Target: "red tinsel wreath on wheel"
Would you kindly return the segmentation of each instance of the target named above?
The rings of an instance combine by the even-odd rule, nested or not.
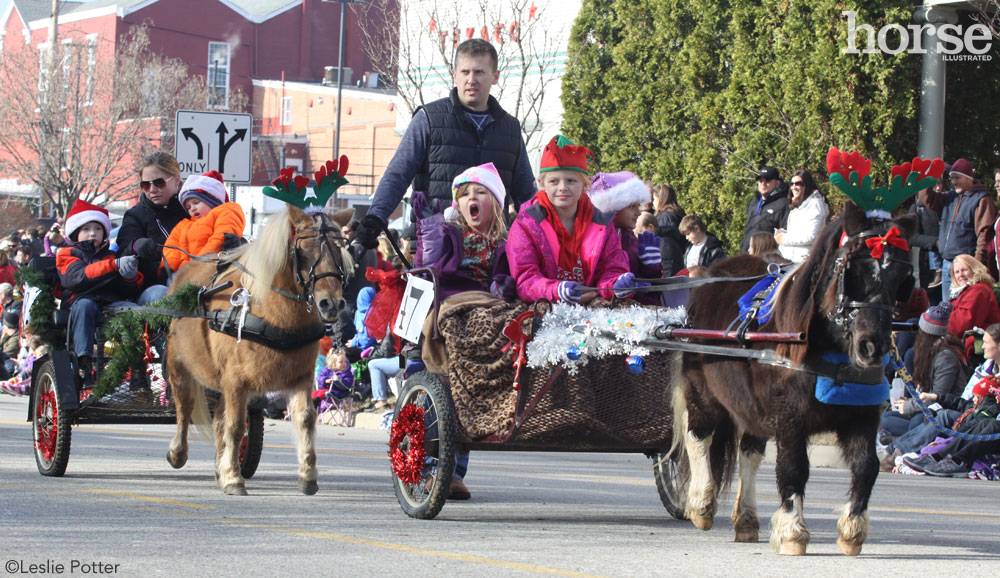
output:
[[[407,404],[400,411],[393,421],[389,443],[389,458],[393,472],[399,480],[408,485],[414,485],[420,482],[426,456],[426,450],[423,442],[426,435],[425,416],[422,408],[412,404]],[[408,436],[410,441],[408,451],[404,452],[399,446]]]

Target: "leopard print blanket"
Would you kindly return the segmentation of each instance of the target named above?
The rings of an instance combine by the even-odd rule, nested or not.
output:
[[[523,302],[507,303],[484,293],[472,292],[457,295],[446,300],[438,314],[438,327],[446,349],[446,357],[436,356],[442,363],[437,367],[427,366],[431,371],[447,372],[458,421],[465,437],[471,440],[480,439],[489,435],[506,433],[513,423],[517,393],[513,388],[516,354],[509,346],[510,341],[501,331],[517,317],[532,306]],[[425,354],[428,350],[427,343],[432,341],[425,332]]]

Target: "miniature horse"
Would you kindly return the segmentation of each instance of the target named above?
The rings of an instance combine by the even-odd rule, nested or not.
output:
[[[274,347],[251,340],[249,322],[239,338],[210,329],[208,319],[183,316],[172,321],[166,347],[166,364],[175,402],[178,429],[167,454],[167,461],[177,469],[187,461],[189,424],[208,425],[208,413],[204,387],[223,392],[214,412],[217,482],[226,494],[247,495],[238,462],[240,442],[244,433],[248,399],[275,390],[284,390],[292,422],[297,434],[300,490],[309,496],[318,490],[314,436],[316,419],[310,396],[323,322],[335,322],[344,305],[341,292],[354,265],[340,235],[341,227],[349,223],[354,209],[342,210],[329,220],[323,213],[312,217],[291,204],[286,211],[273,216],[259,238],[223,261],[230,264],[212,281],[218,270],[215,260],[193,260],[181,268],[171,284],[171,292],[189,282],[204,286],[232,282],[234,286],[211,296],[205,305],[206,310],[229,310],[233,293],[243,288],[250,293],[248,315],[261,318],[280,342]]]
[[[674,443],[678,460],[686,454],[690,473],[686,514],[699,529],[711,529],[720,489],[728,484],[738,456],[739,482],[732,516],[737,542],[757,542],[759,526],[755,500],[755,480],[767,439],[775,438],[777,449],[776,474],[781,503],[772,519],[771,544],[780,554],[803,555],[810,537],[803,519],[803,497],[808,475],[807,440],[812,433],[835,432],[842,453],[852,472],[850,499],[838,522],[838,546],[848,555],[858,555],[868,533],[868,501],[879,469],[874,444],[880,417],[880,405],[828,405],[816,399],[818,356],[826,352],[846,354],[851,362],[838,366],[843,370],[867,370],[879,380],[883,357],[889,352],[892,310],[898,296],[913,289],[907,251],[880,241],[885,251],[877,260],[866,240],[884,236],[893,224],[903,239],[911,237],[915,224],[908,216],[893,222],[868,220],[864,211],[848,201],[843,214],[822,230],[806,261],[785,279],[774,298],[773,317],[761,327],[761,331],[804,332],[806,343],[777,345],[776,353],[787,359],[792,369],[732,358],[685,352],[674,379],[673,403],[677,433]],[[702,286],[691,292],[688,317],[695,328],[726,329],[739,314],[737,301],[754,283],[745,281]],[[743,277],[765,274],[766,264],[757,257],[738,256],[715,263],[708,272],[711,277]],[[775,343],[756,343],[756,349],[775,348]]]

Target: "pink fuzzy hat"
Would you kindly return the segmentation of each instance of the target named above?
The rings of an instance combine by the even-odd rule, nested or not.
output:
[[[497,199],[500,207],[503,208],[506,196],[506,190],[501,178],[494,164],[492,162],[467,169],[454,178],[452,186],[453,198],[452,206],[445,211],[445,218],[450,220],[456,218],[458,213],[458,192],[461,185],[471,182],[479,184],[487,188]]]

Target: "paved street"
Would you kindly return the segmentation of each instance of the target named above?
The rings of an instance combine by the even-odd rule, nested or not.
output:
[[[776,557],[766,542],[766,529],[759,544],[734,544],[728,516],[732,496],[725,496],[714,530],[704,533],[669,517],[659,502],[647,458],[634,455],[475,452],[467,482],[474,495],[470,502],[449,502],[435,521],[407,519],[396,503],[388,469],[385,432],[318,427],[320,492],[311,498],[297,493],[291,430],[287,422],[267,421],[264,453],[257,475],[247,483],[249,498],[226,497],[215,486],[208,442],[195,438],[187,467],[175,472],[163,458],[173,426],[75,427],[69,468],[64,479],[38,476],[32,455],[30,429],[24,421],[27,400],[0,396],[0,507],[3,531],[0,552],[6,575],[225,576],[746,576],[872,576],[881,574],[994,575],[1000,561],[1000,483],[880,475],[873,498],[871,536],[860,558],[843,557],[834,543],[836,518],[849,484],[846,470],[813,469],[805,508],[813,538],[808,557],[793,559]],[[765,526],[777,502],[772,466],[763,467],[758,495]]]

